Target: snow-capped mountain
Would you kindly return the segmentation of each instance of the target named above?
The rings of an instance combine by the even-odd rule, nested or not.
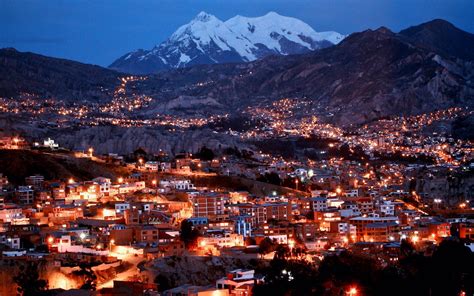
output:
[[[129,73],[154,73],[164,70],[202,64],[209,64],[235,62],[248,62],[272,54],[286,55],[291,54],[297,54],[319,49],[339,43],[345,36],[335,32],[316,32],[309,25],[298,19],[279,15],[272,11],[261,17],[250,17],[236,16],[224,22],[212,15],[201,11],[191,22],[178,28],[167,40],[150,50],[139,50],[126,54],[111,64],[110,68]]]

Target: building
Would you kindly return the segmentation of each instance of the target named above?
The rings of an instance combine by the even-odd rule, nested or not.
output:
[[[363,240],[364,238],[364,229],[366,229],[366,226],[370,224],[378,224],[374,226],[378,226],[381,223],[389,223],[393,222],[399,225],[399,221],[397,217],[386,217],[370,216],[368,217],[356,217],[349,219],[349,222],[352,226],[353,224],[356,228],[357,238],[359,240]],[[373,226],[371,229],[369,226],[369,230],[372,230]],[[377,230],[373,230],[374,234]]]
[[[386,242],[393,241],[398,238],[398,233],[400,228],[398,223],[391,221],[393,222],[380,222],[370,223],[363,226],[362,231],[362,240],[369,242]]]
[[[16,197],[19,203],[24,205],[28,205],[33,204],[34,200],[34,191],[32,187],[33,186],[19,186],[17,190],[16,191]]]
[[[379,212],[385,216],[394,216],[395,214],[395,205],[389,201],[385,201],[385,202],[379,205]]]
[[[43,141],[43,147],[45,147],[51,149],[57,149],[59,148],[59,144],[55,143],[54,139],[48,138]]]
[[[225,208],[226,196],[221,194],[215,193],[205,193],[203,194],[199,194],[192,197],[193,209],[193,217],[205,217],[211,220],[223,220],[225,213]]]
[[[146,170],[156,172],[158,171],[160,167],[160,163],[156,161],[146,161],[144,165]]]
[[[98,184],[99,184],[99,189],[101,194],[102,193],[104,195],[109,195],[111,187],[111,179],[102,177],[99,177],[92,180],[92,181]]]
[[[226,277],[224,277],[216,281],[216,289],[224,289],[229,291],[229,295],[236,296],[243,296],[252,295],[252,290],[254,285],[263,282],[262,278],[255,277],[255,270],[249,270],[237,269],[229,272]]]
[[[315,197],[310,199],[312,202],[312,207],[313,211],[321,212],[326,210],[328,208],[327,199],[328,198],[322,197]]]

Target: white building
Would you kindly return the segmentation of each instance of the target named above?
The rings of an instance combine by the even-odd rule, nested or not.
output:
[[[111,183],[111,179],[102,177],[99,177],[92,180],[92,181],[97,183],[98,185],[99,183],[100,192],[105,195],[109,194],[110,193]]]
[[[16,250],[20,249],[20,238],[16,236],[1,236],[0,239],[0,243],[1,243],[7,246],[12,249]]]
[[[146,170],[153,171],[157,172],[158,171],[160,167],[160,163],[156,161],[147,161],[144,166]]]
[[[128,203],[116,203],[115,205],[115,209],[116,213],[122,214],[124,211],[130,209],[130,204]]]
[[[379,209],[380,213],[381,213],[385,216],[394,216],[395,214],[395,205],[390,202],[391,201],[387,201],[379,205]]]
[[[254,270],[248,270],[238,269],[229,272],[226,277],[224,277],[216,281],[216,289],[224,289],[229,290],[230,295],[248,295],[246,291],[242,291],[242,293],[239,293],[235,290],[239,290],[240,287],[251,286],[261,281],[260,279],[256,278]]]
[[[167,188],[172,189],[185,191],[190,190],[195,190],[196,188],[193,183],[192,184],[190,180],[161,180],[159,184],[160,188]]]
[[[51,149],[57,149],[59,148],[59,144],[55,143],[54,139],[48,138],[43,141],[43,146]]]

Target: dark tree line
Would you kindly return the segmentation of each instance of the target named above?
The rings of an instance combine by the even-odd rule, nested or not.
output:
[[[313,263],[302,260],[289,260],[282,256],[276,256],[271,262],[269,267],[259,271],[265,275],[265,283],[254,287],[254,295],[286,295],[320,295],[324,296],[341,295],[347,295],[350,287],[356,287],[359,295],[405,295],[458,296],[463,292],[467,295],[474,295],[474,253],[457,239],[447,239],[438,246],[431,257],[418,252],[408,243],[402,243],[400,261],[395,264],[384,266],[375,258],[359,255],[347,251],[338,255],[326,256],[317,268]]]

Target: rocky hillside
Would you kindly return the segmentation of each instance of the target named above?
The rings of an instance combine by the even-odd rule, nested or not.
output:
[[[222,111],[237,110],[256,103],[264,99],[278,99],[284,97],[309,97],[328,109],[332,116],[334,122],[345,125],[360,123],[380,117],[392,115],[421,113],[456,105],[471,106],[474,100],[474,63],[459,56],[445,54],[414,43],[405,37],[382,27],[377,30],[369,30],[351,35],[336,46],[305,55],[284,57],[271,57],[251,63],[235,65],[222,65],[184,69],[158,75],[148,81],[147,89],[164,92],[171,102],[177,102],[185,96],[190,110],[206,102],[213,102],[212,109]],[[458,42],[469,44],[472,34],[464,33],[469,37]],[[153,106],[159,110],[171,112],[173,108],[163,110],[164,104]],[[438,39],[434,44],[439,48],[445,47]],[[179,111],[183,111],[188,106],[180,105]]]

